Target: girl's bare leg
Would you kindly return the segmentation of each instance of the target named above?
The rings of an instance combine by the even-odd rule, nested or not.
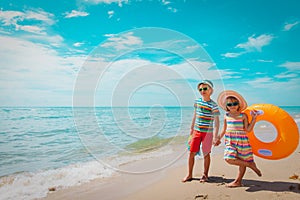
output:
[[[242,179],[245,173],[246,169],[246,167],[244,166],[239,166],[239,170],[237,178],[232,182],[226,185],[228,187],[238,187],[242,186]]]
[[[248,167],[252,169],[259,177],[262,176],[261,172],[257,167],[255,162],[251,162],[251,164],[250,162]]]
[[[248,167],[254,171],[258,176],[262,176],[261,172],[260,171],[257,167],[255,163],[256,162],[246,162],[239,159],[226,159],[226,162],[232,165],[242,166],[244,167]]]

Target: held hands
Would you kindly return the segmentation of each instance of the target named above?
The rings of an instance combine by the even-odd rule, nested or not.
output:
[[[219,136],[218,136],[214,138],[213,141],[213,145],[216,146],[217,146],[221,144],[221,141]]]

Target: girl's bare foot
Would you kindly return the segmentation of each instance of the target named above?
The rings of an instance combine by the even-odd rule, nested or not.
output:
[[[262,176],[261,172],[257,167],[255,163],[256,162],[252,162],[248,164],[250,165],[247,167],[251,168],[260,178]]]
[[[233,182],[226,184],[226,187],[232,188],[236,187],[240,187],[243,185],[239,182],[233,181]]]
[[[185,182],[189,182],[193,180],[192,176],[187,175],[184,179],[182,179],[183,184]]]
[[[203,174],[200,180],[201,183],[206,182],[208,182],[208,176],[204,174]]]

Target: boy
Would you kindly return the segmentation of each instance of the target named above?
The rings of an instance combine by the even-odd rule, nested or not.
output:
[[[188,173],[186,177],[181,182],[191,181],[193,178],[193,171],[195,156],[200,150],[200,146],[202,142],[202,151],[204,158],[204,171],[202,177],[200,178],[200,182],[208,182],[208,175],[210,164],[210,155],[212,144],[217,145],[218,140],[219,122],[219,117],[220,113],[217,104],[211,99],[211,95],[213,92],[213,83],[208,80],[204,80],[198,84],[198,89],[202,97],[196,100],[194,106],[194,115],[192,121],[191,130],[190,134],[193,136],[189,142],[190,146],[190,151],[188,161]]]

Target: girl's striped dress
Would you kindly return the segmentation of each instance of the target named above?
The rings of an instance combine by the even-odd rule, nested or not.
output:
[[[225,144],[224,159],[239,159],[248,162],[253,162],[253,154],[246,131],[244,129],[243,118],[242,120],[243,115],[242,112],[239,116],[232,118],[228,112],[225,116],[226,121],[227,125],[227,129],[225,135]]]

